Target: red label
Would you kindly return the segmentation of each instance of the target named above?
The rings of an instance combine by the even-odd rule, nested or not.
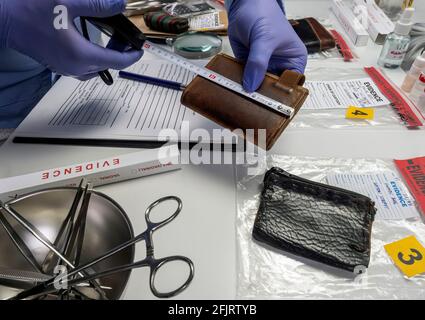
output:
[[[354,57],[352,53],[350,48],[340,33],[339,33],[335,30],[330,30],[330,31],[335,40],[336,43],[342,55],[343,55],[344,61],[348,62],[352,60],[353,60]]]
[[[385,95],[399,115],[402,121],[409,127],[419,127],[424,125],[416,115],[409,104],[403,97],[391,84],[385,77],[382,73],[379,72],[376,68],[372,67],[364,67],[365,70],[384,95]]]
[[[398,169],[401,173],[404,179],[408,185],[410,190],[415,198],[423,214],[425,215],[425,157],[416,158],[405,160],[394,160],[395,163]]]
[[[423,73],[422,72],[419,78],[420,81],[424,83],[425,83],[425,74]]]

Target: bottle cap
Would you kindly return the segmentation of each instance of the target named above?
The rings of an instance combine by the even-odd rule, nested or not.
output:
[[[401,35],[408,35],[410,32],[413,25],[413,17],[415,10],[414,8],[406,8],[403,12],[402,16],[396,24],[394,33]]]

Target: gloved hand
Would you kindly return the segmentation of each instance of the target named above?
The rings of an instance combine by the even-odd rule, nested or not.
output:
[[[0,47],[2,46],[14,49],[32,58],[55,72],[64,75],[84,78],[88,78],[93,74],[106,69],[123,69],[137,62],[142,56],[142,52],[133,50],[125,52],[114,50],[110,44],[107,48],[103,48],[85,39],[79,32],[74,24],[75,18],[82,16],[105,17],[121,13],[125,8],[126,0],[0,0]],[[63,5],[67,8],[68,16],[68,29],[56,29],[54,22],[58,15],[54,13],[54,8],[58,5]]]
[[[236,58],[246,62],[244,73],[243,82],[244,89],[249,92],[256,91],[264,79],[265,74],[267,70],[280,75],[285,69],[293,70],[303,74],[307,60],[307,49],[293,29],[285,16],[283,11],[276,0],[263,0],[259,1],[247,0],[233,0],[228,11],[229,17],[229,25],[228,32],[231,45]]]

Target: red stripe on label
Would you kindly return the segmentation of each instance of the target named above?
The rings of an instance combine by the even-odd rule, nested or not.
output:
[[[425,157],[416,158],[405,160],[394,160],[395,164],[402,175],[415,199],[423,214],[425,215]]]
[[[365,67],[364,69],[381,91],[391,103],[403,122],[409,127],[419,127],[424,125],[416,115],[407,101],[403,97],[391,84],[380,71],[373,67]]]
[[[340,51],[343,56],[344,60],[348,62],[354,59],[354,57],[350,48],[343,37],[342,36],[342,35],[335,30],[330,30],[330,31],[335,40],[336,43]]]

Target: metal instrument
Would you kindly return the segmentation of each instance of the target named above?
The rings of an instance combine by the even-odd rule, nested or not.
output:
[[[41,273],[15,269],[8,269],[0,267],[0,283],[2,281],[1,280],[12,281],[18,281],[30,283],[36,283],[43,282],[50,279],[52,277],[48,275]]]
[[[152,237],[154,232],[174,220],[182,210],[182,201],[177,197],[173,196],[169,196],[160,199],[151,204],[147,209],[145,213],[145,217],[147,229],[139,235],[112,249],[103,255],[73,270],[62,277],[53,278],[28,290],[21,292],[12,299],[24,299],[33,296],[43,295],[54,292],[57,290],[53,287],[54,281],[67,278],[69,287],[77,284],[112,275],[116,273],[131,270],[135,268],[150,267],[150,289],[155,296],[162,298],[166,298],[174,296],[186,289],[193,279],[194,275],[194,268],[193,263],[189,258],[181,256],[174,256],[156,259],[154,255],[154,246]],[[71,279],[75,275],[117,254],[143,240],[146,246],[146,258],[140,261],[119,266],[98,272],[90,275],[75,279]],[[185,263],[189,268],[189,275],[187,279],[181,286],[174,290],[169,292],[161,292],[156,288],[155,281],[158,270],[168,263],[178,261]],[[151,211],[160,204],[167,201],[175,201],[178,206],[175,212],[169,217],[160,222],[153,222],[151,219]]]
[[[43,190],[23,196],[0,206],[0,214],[2,226],[0,224],[0,266],[4,269],[49,274],[51,280],[54,267],[66,263],[62,256],[75,267],[77,261],[82,264],[103,253],[125,242],[134,237],[131,225],[123,209],[112,199],[96,191],[81,186],[77,188],[56,188]],[[107,299],[118,299],[121,295],[129,278],[130,272],[122,272],[96,280],[88,287],[83,283],[84,288],[78,286],[78,290],[90,296],[99,296],[92,287],[97,285],[101,289],[112,288],[105,293]],[[76,273],[74,277],[88,276],[99,271],[134,262],[134,246],[127,249],[95,266]],[[11,286],[3,284],[0,288],[0,300],[16,294],[16,290]]]
[[[52,276],[47,274],[36,272],[22,270],[16,269],[8,269],[0,267],[0,284],[5,284],[6,282],[10,282],[28,284],[35,284],[39,283],[44,282],[52,278]],[[76,286],[87,287],[91,284],[84,282]],[[101,286],[102,289],[107,290],[111,290],[111,287]]]
[[[2,204],[0,201],[0,207],[2,208],[32,235],[70,267],[73,269],[78,265],[82,247],[82,243],[80,239],[78,239],[78,246],[75,250],[78,260],[74,259],[73,263],[68,258],[72,252],[67,252],[61,253],[38,229],[11,207],[7,204]],[[71,239],[71,250],[74,250],[74,244],[76,241],[76,235],[83,238],[85,235],[81,235],[81,227],[84,234],[85,228],[85,221],[87,214],[88,204],[92,190],[90,184],[87,184],[84,191],[84,198],[82,206],[81,206],[76,224],[79,227],[74,229],[73,236]],[[106,295],[95,280],[90,282],[103,299],[106,299]],[[87,274],[84,271],[77,274],[82,277]]]

